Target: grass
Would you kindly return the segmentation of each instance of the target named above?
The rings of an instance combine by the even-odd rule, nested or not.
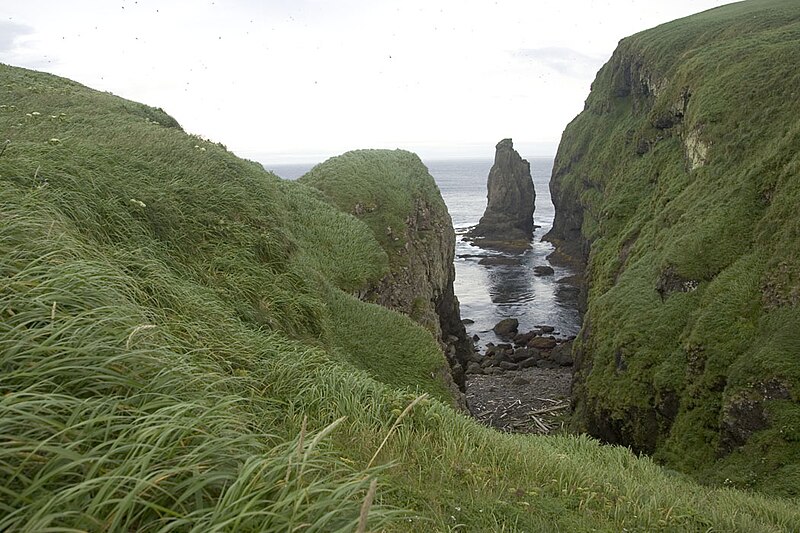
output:
[[[458,531],[651,531],[656,530],[787,531],[800,525],[797,502],[724,488],[705,488],[623,448],[603,446],[588,437],[527,437],[500,434],[453,410],[437,373],[445,364],[430,333],[403,316],[352,297],[383,273],[390,262],[369,224],[331,206],[303,184],[285,184],[253,162],[241,160],[217,144],[188,135],[157,111],[44,74],[0,65],[0,128],[11,140],[0,162],[0,531],[355,531]],[[391,153],[376,152],[363,156],[376,167],[393,164]]]
[[[707,483],[726,483],[796,497],[800,481],[796,467],[800,449],[790,423],[800,417],[800,346],[792,332],[800,330],[799,292],[800,252],[797,214],[800,132],[794,119],[800,112],[794,93],[800,82],[795,65],[800,58],[800,11],[794,1],[767,0],[736,3],[666,24],[623,40],[609,63],[599,72],[584,112],[566,129],[557,158],[554,194],[563,218],[555,223],[562,239],[579,226],[581,238],[591,242],[588,322],[580,347],[585,359],[577,388],[578,426],[602,437],[653,454],[670,467],[689,472]],[[749,425],[747,420],[732,420],[729,415],[745,396],[754,403],[744,417],[767,413],[767,424],[755,424],[752,437],[736,449],[729,448],[730,424]],[[773,379],[783,383],[789,398],[765,398],[757,392]],[[656,289],[669,276],[691,288],[660,295]],[[703,162],[689,145],[696,138],[707,148]]]
[[[211,529],[216,530],[284,530],[306,522],[313,530],[352,530],[369,473],[350,468],[309,437],[303,447],[287,434],[275,435],[274,419],[282,415],[283,406],[277,398],[264,395],[266,360],[288,350],[300,356],[306,350],[274,335],[256,332],[238,320],[194,324],[179,317],[153,319],[138,300],[137,284],[100,253],[82,245],[50,211],[29,205],[14,206],[5,189],[2,197],[5,217],[1,232],[3,280],[0,367],[3,371],[0,427],[3,443],[0,460],[4,492],[0,530],[38,531],[56,528],[127,530]],[[187,337],[207,338],[216,332],[219,343],[226,328],[231,338],[259,340],[263,349],[235,360],[210,345],[194,348]],[[180,280],[152,278],[150,283],[176,283]],[[146,322],[157,322],[157,328],[141,329]],[[374,522],[381,522],[381,510],[376,508]]]
[[[439,192],[418,156],[404,150],[356,150],[338,156],[318,165],[298,180],[322,191],[330,202],[346,213],[357,214],[371,229],[375,238],[388,253],[391,265],[396,268],[404,265],[408,258],[404,253],[409,225],[408,219],[416,203],[424,199],[437,213],[446,213],[446,208]]]
[[[281,186],[284,197],[284,208],[299,220],[314,220],[315,224],[294,224],[291,229],[300,252],[307,255],[305,262],[309,265],[310,269],[320,273],[322,277],[344,291],[355,293],[367,286],[377,283],[388,271],[389,260],[387,254],[375,239],[370,228],[354,216],[331,208],[324,200],[324,196],[316,189],[305,186],[295,181],[285,181]]]

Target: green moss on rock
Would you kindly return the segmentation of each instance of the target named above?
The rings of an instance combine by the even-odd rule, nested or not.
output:
[[[579,365],[575,389],[577,424],[593,434],[655,455],[668,464],[710,481],[736,480],[736,484],[796,496],[800,485],[796,463],[799,444],[775,428],[800,414],[800,346],[794,332],[800,331],[798,268],[800,256],[800,196],[800,72],[800,7],[794,1],[741,2],[672,22],[622,40],[609,62],[598,73],[584,111],[566,128],[556,160],[551,188],[557,211],[551,238],[563,252],[582,258],[588,266],[589,302],[583,334],[577,346]],[[747,405],[739,400],[775,380],[785,385],[782,395],[762,394]],[[731,464],[750,473],[731,477]]]

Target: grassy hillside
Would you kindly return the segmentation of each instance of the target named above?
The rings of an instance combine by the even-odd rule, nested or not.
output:
[[[375,237],[388,252],[393,266],[402,267],[407,260],[407,254],[402,253],[407,244],[403,238],[408,230],[408,217],[414,210],[416,201],[423,197],[433,204],[437,211],[446,212],[446,207],[433,181],[416,155],[400,150],[357,150],[329,160],[317,166],[300,178],[300,182],[322,190],[332,203],[344,211],[356,214],[371,228]]]
[[[579,424],[597,436],[651,453],[669,465],[709,481],[797,496],[800,489],[800,220],[796,211],[800,197],[800,70],[800,4],[791,1],[763,0],[729,5],[655,28],[623,40],[595,81],[585,109],[566,129],[558,154],[552,186],[558,209],[554,239],[565,239],[567,249],[589,252],[589,307],[578,353],[582,362],[575,392]]]
[[[367,530],[574,531],[666,530],[779,531],[797,529],[800,519],[797,503],[732,490],[703,488],[621,448],[603,446],[588,438],[506,436],[483,427],[450,409],[447,392],[429,370],[445,363],[431,335],[402,315],[359,301],[349,294],[385,273],[388,257],[366,224],[325,204],[314,191],[299,184],[284,183],[255,164],[235,157],[221,146],[182,132],[164,113],[48,75],[0,65],[0,130],[7,142],[0,161],[0,531],[354,531],[367,510]]]

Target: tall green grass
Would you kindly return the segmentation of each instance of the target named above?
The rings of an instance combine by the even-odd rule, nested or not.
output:
[[[192,323],[177,316],[153,316],[141,302],[140,283],[123,273],[116,263],[74,238],[74,228],[50,210],[25,202],[5,188],[0,195],[5,217],[0,230],[0,271],[3,277],[0,331],[0,413],[0,470],[3,480],[0,529],[19,531],[67,530],[289,530],[301,525],[313,531],[353,531],[371,472],[352,468],[332,455],[317,431],[291,436],[275,424],[285,410],[281,399],[264,394],[270,378],[263,361],[285,350],[301,358],[308,350],[274,334],[257,333],[238,321]],[[248,355],[235,360],[209,346],[192,347],[191,338],[220,338],[225,335],[250,338]],[[174,279],[152,277],[148,285],[181,283]],[[392,516],[376,507],[373,520],[377,524]]]

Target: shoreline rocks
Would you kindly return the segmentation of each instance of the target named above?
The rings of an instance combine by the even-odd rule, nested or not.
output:
[[[502,338],[500,331],[504,332],[504,336],[514,343],[488,343],[483,354],[478,351],[474,352],[471,360],[466,367],[466,374],[481,374],[492,375],[504,372],[514,371],[532,367],[549,368],[571,367],[574,363],[572,355],[572,345],[574,337],[563,338],[545,334],[554,332],[553,326],[540,326],[536,329],[523,333],[517,333],[518,323],[517,319],[504,319],[495,326],[495,333]]]
[[[493,328],[494,333],[499,337],[504,338],[513,338],[517,334],[519,323],[517,319],[513,318],[507,318],[498,322]]]

